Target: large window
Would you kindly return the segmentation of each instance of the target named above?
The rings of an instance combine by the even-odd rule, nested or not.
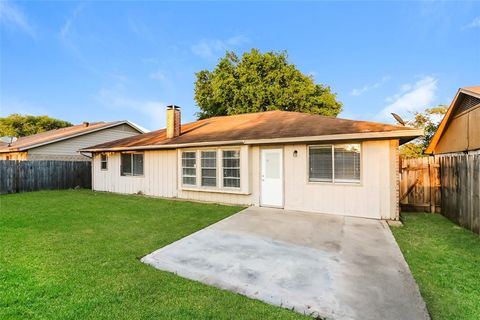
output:
[[[240,151],[235,149],[231,150],[219,149],[199,149],[201,150],[183,151],[181,156],[182,162],[181,172],[182,176],[182,186],[191,187],[207,189],[240,189]]]
[[[106,154],[101,154],[100,158],[101,162],[101,170],[107,170],[108,168],[108,158]]]
[[[143,175],[144,167],[143,163],[144,161],[144,157],[143,153],[121,153],[121,176],[139,176]]]
[[[223,175],[223,186],[229,188],[240,188],[240,152],[237,150],[223,150],[222,153]]]
[[[217,178],[217,169],[216,171],[217,164],[217,150],[211,151],[201,151],[201,185],[207,187],[216,187],[217,183],[216,184]]]
[[[183,185],[191,185],[195,186],[196,184],[196,153],[195,151],[193,152],[182,152],[182,181]]]
[[[337,145],[331,145],[311,146],[309,149],[309,181],[340,183],[360,183],[360,144],[339,144]]]

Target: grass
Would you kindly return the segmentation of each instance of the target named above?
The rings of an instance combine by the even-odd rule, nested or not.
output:
[[[456,225],[439,214],[411,213],[402,213],[404,227],[392,227],[392,231],[402,251],[419,286],[433,320],[454,319],[458,320],[467,319],[479,319],[480,315],[480,237],[475,234]]]
[[[173,274],[157,270],[140,262],[138,258],[241,210],[237,207],[176,201],[93,192],[86,190],[35,192],[0,196],[0,319],[148,319],[152,318],[169,319],[296,319],[304,317],[293,312],[179,277]]]

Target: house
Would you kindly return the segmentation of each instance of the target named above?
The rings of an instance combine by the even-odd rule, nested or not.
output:
[[[85,122],[81,124],[59,129],[44,132],[19,138],[11,144],[5,143],[0,144],[0,160],[66,160],[91,161],[91,154],[85,153],[80,153],[79,149],[84,148],[91,145],[134,136],[145,132],[144,130],[133,124],[127,121],[116,121],[114,122],[97,122],[91,123]]]
[[[470,153],[468,154],[480,153],[480,86],[475,86],[471,87],[466,87],[459,89],[432,139],[426,150],[427,154],[439,155],[457,153]]]
[[[349,120],[295,112],[273,111],[211,118],[181,125],[179,108],[171,105],[167,110],[167,127],[164,129],[90,147],[83,150],[93,153],[92,184],[94,190],[129,194],[138,193],[154,196],[244,205],[251,205],[383,219],[398,219],[398,146],[423,134],[422,130],[370,122]]]

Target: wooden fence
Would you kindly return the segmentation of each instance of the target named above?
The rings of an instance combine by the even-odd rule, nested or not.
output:
[[[66,189],[79,187],[82,188],[91,188],[91,163],[87,161],[24,161],[0,160],[0,194],[42,190],[53,189]]]
[[[453,155],[401,160],[400,203],[402,211],[413,211],[440,212],[448,218],[461,226],[480,234],[480,154],[472,155],[460,154]]]
[[[403,211],[440,212],[441,199],[440,188],[440,174],[438,158],[430,157],[407,159],[401,159],[400,166],[400,206]]]
[[[439,158],[440,162],[442,190],[441,195],[441,210],[443,215],[461,226],[480,234],[480,154],[475,155],[447,156]]]

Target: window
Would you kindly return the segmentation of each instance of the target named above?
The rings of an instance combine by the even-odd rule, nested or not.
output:
[[[223,186],[229,188],[240,188],[240,152],[237,150],[223,150],[222,153],[223,177]]]
[[[108,168],[108,158],[106,154],[101,154],[100,158],[101,164],[101,170],[107,170]]]
[[[215,151],[201,151],[201,186],[216,187],[216,181],[217,169],[216,171],[217,163],[217,156],[216,158],[217,152]]]
[[[309,181],[329,182],[338,183],[360,183],[360,144],[340,144],[338,145],[331,145],[313,146],[309,148]]]
[[[183,185],[196,185],[196,153],[195,151],[193,152],[182,152],[182,181]]]
[[[122,153],[121,156],[121,175],[124,176],[139,176],[143,175],[144,166],[143,164],[143,160],[144,158],[142,153]]]

